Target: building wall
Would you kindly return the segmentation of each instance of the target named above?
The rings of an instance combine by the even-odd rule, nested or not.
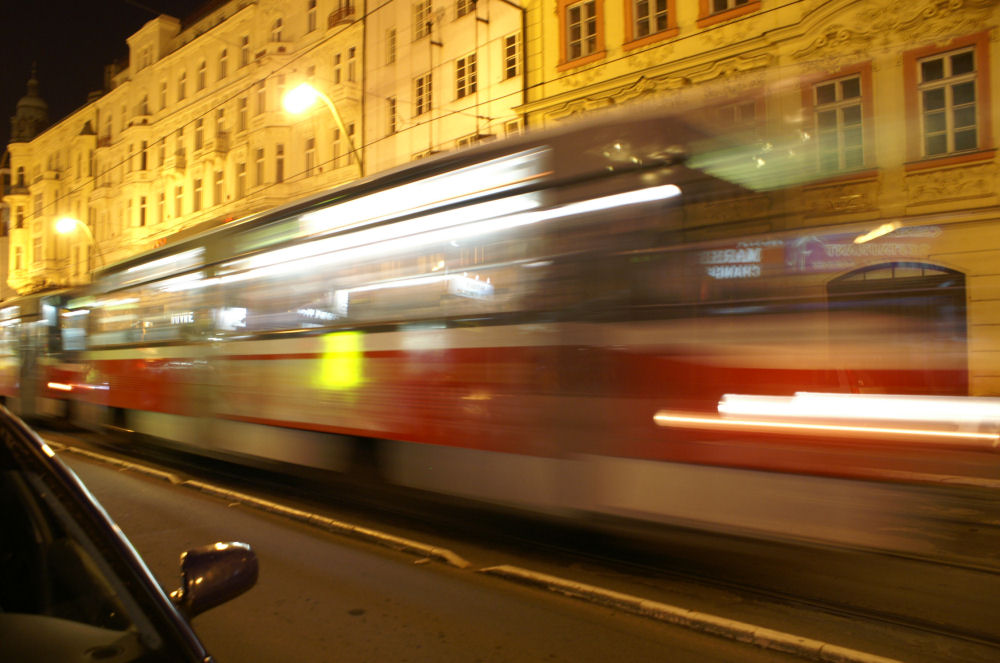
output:
[[[334,119],[322,106],[295,118],[281,108],[282,93],[307,80],[330,96],[347,126],[361,124],[361,79],[336,83],[336,56],[362,52],[362,5],[353,1],[349,7],[332,0],[263,0],[227,3],[183,29],[177,19],[160,15],[129,38],[130,60],[109,70],[110,91],[58,122],[30,142],[10,144],[12,172],[23,166],[27,184],[7,197],[9,205],[27,210],[23,227],[11,229],[9,284],[20,292],[87,282],[91,270],[158,245],[185,228],[224,222],[358,177],[342,138],[337,142]],[[55,220],[70,215],[88,225],[97,245],[92,245],[83,231],[65,236],[55,234]]]
[[[653,0],[647,6],[666,10],[665,19],[641,36],[633,20],[647,3],[624,0],[530,2],[528,25],[528,101],[523,109],[529,126],[551,125],[585,112],[615,107],[675,109],[710,134],[733,141],[744,166],[727,165],[729,173],[745,177],[758,191],[740,205],[707,205],[685,223],[689,240],[750,233],[814,232],[821,238],[837,231],[861,233],[890,221],[902,228],[873,243],[869,256],[860,251],[837,277],[883,263],[906,260],[962,272],[966,278],[967,340],[970,393],[1000,395],[1000,236],[998,230],[996,138],[998,134],[998,2],[991,0],[899,3],[888,0],[716,2],[712,0]],[[824,111],[856,103],[861,159],[820,146]],[[934,60],[944,64],[945,74],[973,67],[943,94],[949,111],[935,118],[923,88],[935,87]],[[844,93],[842,81],[853,81],[860,95],[828,104],[824,92]],[[974,99],[961,109],[961,81],[973,81]],[[932,136],[932,124],[940,119],[946,125],[945,138]],[[974,124],[974,135],[958,131],[963,122]],[[823,160],[833,152],[841,159],[834,167]],[[574,32],[572,24],[589,23],[592,28]],[[845,136],[843,125],[831,135]]]
[[[366,145],[374,173],[410,159],[482,141],[501,138],[522,128],[516,108],[523,103],[522,13],[516,6],[499,0],[414,2],[410,0],[393,0],[374,8],[366,19],[368,23],[366,61]],[[418,100],[418,93],[426,94],[426,79],[430,76],[430,104]],[[417,19],[426,16],[431,29]]]

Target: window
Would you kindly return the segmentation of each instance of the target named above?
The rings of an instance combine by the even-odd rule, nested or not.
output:
[[[218,73],[218,77],[220,80],[226,78],[228,71],[228,58],[227,49],[223,49],[220,54],[219,58]]]
[[[462,98],[476,92],[477,86],[476,54],[470,54],[465,57],[458,59],[456,63],[456,98]]]
[[[147,199],[145,196],[141,196],[139,206],[139,214],[138,225],[141,227],[145,227],[147,222]]]
[[[148,148],[147,141],[142,141],[140,146],[139,165],[139,170],[143,171],[147,170],[148,163],[147,150]]]
[[[313,170],[315,167],[315,138],[311,137],[305,140],[305,176],[310,178],[313,174]]]
[[[247,170],[245,162],[238,162],[236,169],[236,195],[238,199],[242,199],[246,194],[246,176]]]
[[[317,15],[316,0],[308,0],[307,7],[307,23],[306,32],[311,32],[317,29]]]
[[[266,90],[265,81],[262,80],[257,82],[256,87],[256,112],[258,115],[264,113],[266,109]]]
[[[283,74],[279,74],[276,79],[276,97],[279,108],[285,92],[285,77]]]
[[[397,101],[395,96],[386,99],[387,121],[387,135],[391,135],[397,133]]]
[[[347,70],[347,82],[355,82],[356,74],[356,47],[351,47],[348,49]]]
[[[186,95],[186,72],[181,72],[178,82],[178,101],[185,99]]]
[[[395,63],[396,59],[396,29],[392,28],[386,31],[386,64],[389,65]]]
[[[475,8],[475,0],[457,0],[456,5],[456,19],[464,16],[473,12]]]
[[[32,262],[36,265],[41,264],[43,257],[43,239],[40,237],[35,237],[33,240]]]
[[[503,76],[505,80],[513,78],[519,75],[520,71],[520,43],[521,37],[520,33],[516,33],[503,38]]]
[[[565,38],[566,49],[565,54],[566,61],[576,60],[597,53],[598,47],[597,0],[586,0],[585,1],[569,5],[566,9]]]
[[[194,150],[198,151],[202,149],[204,144],[204,135],[203,118],[198,118],[195,122],[194,145]]]
[[[516,136],[521,133],[521,127],[520,120],[515,120],[504,121],[504,132],[506,137]]]
[[[264,148],[257,148],[255,154],[255,184],[259,186],[264,184]]]
[[[175,218],[179,218],[182,216],[183,202],[183,186],[179,185],[175,187],[175,210],[174,214]]]
[[[23,270],[22,260],[23,256],[22,257],[23,251],[19,246],[15,248],[15,270]]]
[[[862,80],[860,74],[823,82],[813,86],[813,96],[815,119],[815,127],[820,170],[826,172],[861,168],[864,164],[862,87]]]
[[[157,213],[157,223],[163,223],[165,216],[165,192],[161,191],[158,196]]]
[[[15,223],[14,227],[21,230],[24,226],[25,211],[23,206],[17,206],[16,210]]]
[[[976,149],[978,145],[977,122],[977,75],[974,49],[970,48],[922,59],[918,63],[918,73],[921,119],[921,131],[923,156],[935,156]]]
[[[332,149],[333,153],[332,155],[333,167],[337,168],[341,167],[342,143],[342,135],[339,128],[334,128],[333,133]]]
[[[631,40],[638,40],[657,33],[666,31],[669,26],[668,0],[631,0],[632,14],[631,19]]]
[[[238,98],[237,106],[238,110],[237,117],[237,131],[245,131],[247,127],[247,111],[248,101],[246,96]]]
[[[699,0],[699,16],[696,26],[701,27],[716,24],[726,21],[760,10],[761,6],[761,0]],[[671,7],[668,7],[668,21],[672,20],[669,15]],[[674,0],[668,0],[669,5]]]
[[[240,52],[240,58],[239,62],[241,67],[249,65],[250,55],[249,36],[245,35],[241,37]]]
[[[197,90],[200,91],[205,89],[207,82],[207,66],[205,61],[201,61],[198,68],[197,75]]]
[[[215,123],[215,133],[217,138],[223,137],[225,134],[225,108],[219,108],[216,110]]]
[[[432,26],[431,19],[431,0],[423,0],[413,5],[414,13],[414,41],[430,35]]]
[[[159,103],[159,107],[161,111],[165,109],[167,105],[167,88],[168,86],[166,81],[162,81],[160,85]]]
[[[430,72],[422,76],[417,77],[414,82],[415,88],[414,101],[414,115],[420,115],[430,110],[432,101],[432,74]]]
[[[201,177],[193,180],[193,198],[192,202],[193,206],[193,212],[197,212],[201,210],[202,206],[202,188],[203,186]]]
[[[284,179],[284,146],[280,143],[276,145],[275,178],[275,183],[281,183]]]
[[[223,171],[219,170],[214,172],[213,189],[213,201],[215,205],[219,205],[223,203],[223,185],[224,187]]]
[[[342,57],[340,53],[334,54],[334,63],[333,80],[334,84],[341,84],[341,67]]]
[[[711,0],[711,13],[719,13],[728,11],[745,5],[750,4],[750,0]]]
[[[279,16],[272,25],[271,34],[271,42],[280,42],[282,39],[282,20]]]

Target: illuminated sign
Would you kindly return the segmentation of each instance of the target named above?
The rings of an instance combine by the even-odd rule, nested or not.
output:
[[[790,270],[803,272],[848,270],[882,260],[890,261],[923,259],[931,252],[931,246],[927,241],[940,236],[941,228],[934,226],[901,228],[870,241],[856,243],[857,233],[842,233],[827,235],[807,235],[788,243],[786,251],[786,265]]]

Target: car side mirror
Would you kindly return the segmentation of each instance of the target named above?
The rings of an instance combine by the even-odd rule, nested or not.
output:
[[[170,593],[171,600],[190,618],[228,601],[245,592],[255,585],[258,577],[258,559],[249,544],[238,542],[220,542],[186,551],[180,557],[182,583],[180,588]]]

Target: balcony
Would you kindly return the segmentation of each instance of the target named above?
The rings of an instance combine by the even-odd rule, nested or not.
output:
[[[164,174],[183,174],[186,168],[186,154],[184,149],[178,149],[171,155],[166,158],[163,168]]]
[[[205,142],[202,152],[205,155],[215,155],[224,156],[229,152],[230,146],[230,134],[226,131],[218,131],[214,138]]]
[[[332,28],[340,24],[354,21],[355,9],[352,3],[348,2],[347,4],[332,11],[328,17],[328,28]]]

